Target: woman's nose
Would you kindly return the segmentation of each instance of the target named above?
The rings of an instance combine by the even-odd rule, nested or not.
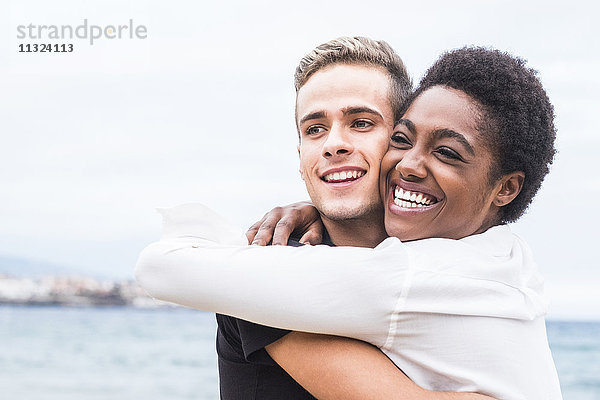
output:
[[[425,156],[417,149],[414,148],[406,151],[396,165],[395,169],[400,172],[401,176],[406,179],[409,180],[417,178],[422,179],[427,176],[427,170],[425,167]]]

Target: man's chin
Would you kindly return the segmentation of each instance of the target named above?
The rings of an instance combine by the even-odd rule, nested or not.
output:
[[[342,202],[338,201],[334,201],[326,202],[324,201],[319,204],[315,203],[315,205],[322,215],[328,219],[334,221],[343,221],[353,219],[360,219],[368,216],[370,217],[375,212],[381,208],[381,204],[364,203],[362,204],[357,202],[345,201]]]

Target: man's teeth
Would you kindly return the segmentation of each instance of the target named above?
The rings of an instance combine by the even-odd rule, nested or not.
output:
[[[436,201],[428,195],[423,193],[417,192],[412,192],[401,188],[396,185],[394,192],[394,203],[400,207],[411,208],[415,208],[422,207],[430,205]]]
[[[325,175],[323,179],[328,182],[333,181],[340,181],[350,179],[356,179],[361,177],[364,175],[364,171],[358,171],[355,170],[351,171],[345,171],[337,172]]]

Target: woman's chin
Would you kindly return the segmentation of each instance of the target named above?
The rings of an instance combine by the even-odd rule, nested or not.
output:
[[[403,242],[406,242],[414,240],[423,239],[427,237],[423,235],[423,230],[416,229],[405,224],[400,224],[395,221],[390,221],[386,218],[385,224],[385,228],[387,233],[390,237],[395,237],[399,239]]]

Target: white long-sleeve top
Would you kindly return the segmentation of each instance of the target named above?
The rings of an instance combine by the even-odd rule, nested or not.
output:
[[[429,390],[474,391],[503,399],[553,400],[562,398],[556,371],[547,341],[544,316],[548,304],[543,293],[543,282],[527,244],[505,226],[495,226],[484,233],[457,240],[433,238],[403,243],[396,238],[389,238],[373,249],[349,247],[309,246],[296,247],[276,246],[263,247],[248,246],[242,231],[202,205],[189,204],[162,211],[164,221],[163,235],[160,241],[150,245],[141,253],[135,272],[137,280],[153,297],[195,308],[230,315],[273,327],[356,338],[376,345],[417,384]]]

